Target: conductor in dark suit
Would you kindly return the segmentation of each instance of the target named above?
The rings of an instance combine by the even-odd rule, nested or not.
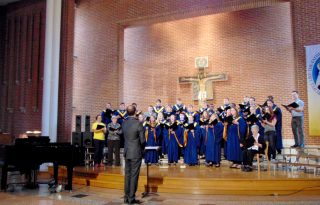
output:
[[[129,204],[140,203],[135,198],[135,194],[137,190],[139,176],[142,159],[142,153],[144,149],[145,142],[145,138],[143,134],[143,125],[135,118],[136,108],[131,105],[127,107],[127,113],[129,117],[123,122],[122,126],[124,137],[124,147],[125,169],[125,183],[124,187],[125,191],[124,202]]]

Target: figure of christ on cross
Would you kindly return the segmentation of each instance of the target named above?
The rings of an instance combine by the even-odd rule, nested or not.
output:
[[[179,83],[182,84],[187,84],[192,83],[193,96],[193,100],[197,100],[201,101],[206,100],[211,100],[213,99],[213,95],[212,82],[222,81],[226,81],[227,79],[227,75],[223,73],[211,74],[207,74],[204,72],[204,68],[199,68],[199,70],[197,76],[181,77],[179,77]]]

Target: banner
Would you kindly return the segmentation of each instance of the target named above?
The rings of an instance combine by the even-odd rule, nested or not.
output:
[[[307,77],[307,81],[308,101],[309,123],[309,135],[312,136],[320,136],[320,44],[316,45],[306,46],[306,57]]]

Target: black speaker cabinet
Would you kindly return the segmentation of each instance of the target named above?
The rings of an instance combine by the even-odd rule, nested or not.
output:
[[[72,145],[78,146],[81,147],[83,142],[82,141],[82,133],[80,132],[72,132]]]
[[[84,132],[82,133],[83,139],[83,146],[93,146],[93,133],[91,132]]]
[[[81,115],[76,115],[75,124],[75,132],[81,133]]]
[[[90,115],[86,115],[85,118],[85,132],[90,132],[91,131],[90,122]]]

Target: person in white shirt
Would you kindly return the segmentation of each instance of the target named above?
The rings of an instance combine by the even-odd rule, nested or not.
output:
[[[240,147],[242,148],[243,162],[242,171],[248,172],[252,171],[252,162],[255,154],[259,153],[263,153],[263,151],[265,148],[265,142],[263,136],[260,136],[259,131],[259,126],[257,125],[252,125],[251,128],[252,135],[248,137],[242,142],[241,141]]]

